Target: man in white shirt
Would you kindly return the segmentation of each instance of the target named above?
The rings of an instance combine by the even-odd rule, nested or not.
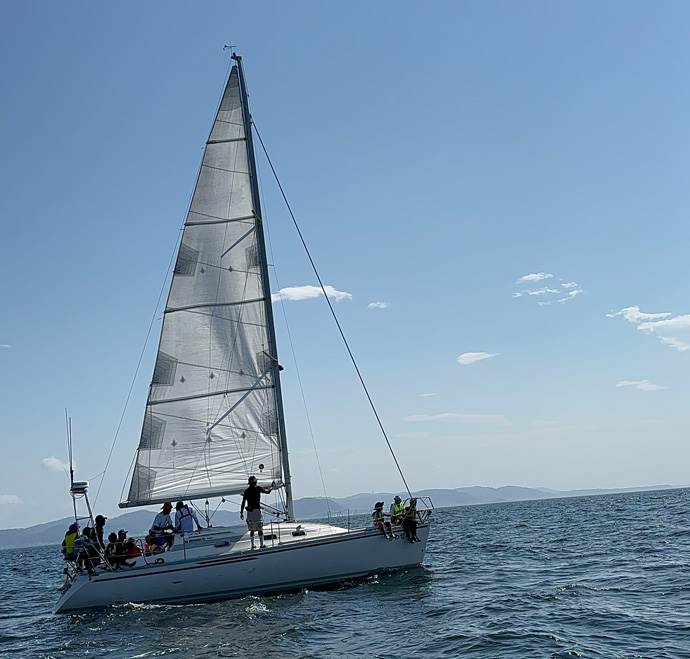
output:
[[[201,531],[201,527],[198,521],[198,519],[193,509],[192,509],[182,501],[178,501],[175,507],[176,508],[175,519],[175,529],[177,532],[186,533],[193,532],[195,523],[198,531]]]
[[[174,539],[174,534],[165,532],[175,530],[170,514],[172,509],[172,504],[169,502],[165,502],[160,513],[157,514],[155,518],[150,532],[158,538],[165,538],[169,547],[172,546]]]

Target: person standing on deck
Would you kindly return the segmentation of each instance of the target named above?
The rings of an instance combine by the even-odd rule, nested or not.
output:
[[[250,532],[251,548],[255,548],[254,532],[258,532],[260,545],[260,548],[264,548],[263,525],[263,519],[261,511],[260,500],[261,494],[268,494],[273,490],[273,485],[269,488],[260,487],[255,476],[250,476],[248,481],[249,487],[244,491],[241,505],[240,518],[244,520],[244,510],[246,505],[247,513],[247,525]]]

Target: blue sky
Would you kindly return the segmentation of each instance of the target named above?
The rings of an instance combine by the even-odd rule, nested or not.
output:
[[[77,475],[98,488],[152,317],[155,338],[161,321],[154,313],[230,61],[222,45],[232,43],[244,59],[253,113],[325,283],[343,294],[336,308],[411,488],[519,485],[560,489],[687,484],[690,321],[688,235],[690,8],[685,2],[357,2],[349,3],[212,2],[14,3],[5,7],[0,72],[2,83],[2,180],[0,356],[1,434],[5,458],[0,466],[0,527],[26,526],[70,513],[66,473],[65,406],[72,417]],[[291,300],[288,290],[276,308],[295,496],[323,495],[284,320],[287,316],[328,495],[401,489],[400,480],[320,298]],[[261,176],[276,290],[316,285],[265,166]],[[146,350],[98,501],[97,510],[113,516],[136,447],[156,341]]]

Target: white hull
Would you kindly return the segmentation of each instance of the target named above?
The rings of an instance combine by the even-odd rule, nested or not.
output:
[[[212,529],[177,539],[174,549],[157,556],[138,559],[135,567],[109,571],[99,569],[95,575],[77,574],[56,605],[55,613],[65,613],[127,602],[178,604],[220,601],[250,595],[260,595],[292,591],[300,588],[339,583],[349,579],[420,564],[423,558],[429,531],[428,524],[418,526],[419,543],[409,543],[401,529],[394,529],[394,537],[390,541],[379,531],[372,529],[347,530],[327,525],[303,524],[306,535],[292,536],[296,524],[283,523],[265,528],[267,536],[274,532],[277,538],[267,540],[265,549],[250,549],[248,532],[236,528]]]

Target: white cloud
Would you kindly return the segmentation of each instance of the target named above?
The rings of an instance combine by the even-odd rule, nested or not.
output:
[[[549,306],[555,304],[564,304],[578,295],[583,291],[576,282],[570,281],[565,282],[559,278],[559,287],[553,285],[528,288],[524,288],[513,293],[513,298],[519,298],[524,296],[541,298],[537,300],[537,304],[541,306]],[[543,280],[553,278],[554,274],[542,272],[526,275],[517,280],[516,284],[534,284]]]
[[[552,274],[548,273],[541,272],[541,273],[528,274],[519,278],[516,283],[523,283],[540,281],[546,279],[554,277]]]
[[[467,352],[469,353],[464,353],[457,358],[458,363],[465,365],[471,364],[476,362],[490,358],[499,354],[500,353],[474,352]]]
[[[22,503],[21,499],[16,495],[8,494],[0,495],[0,505],[13,505]]]
[[[661,390],[666,389],[666,387],[653,384],[646,379],[638,381],[621,381],[614,386],[618,387],[629,386],[633,386],[639,390],[644,391],[650,391]]]
[[[419,395],[421,396],[419,397],[429,397],[437,395],[434,393],[424,393]]]
[[[380,302],[373,302],[368,304],[367,307],[369,309],[384,309],[388,307],[390,303],[386,302],[378,301]]]
[[[670,346],[676,348],[680,352],[684,352],[690,349],[690,345],[674,337],[659,337],[662,343]]]
[[[304,286],[290,287],[283,288],[277,293],[272,294],[272,301],[275,302],[283,300],[294,301],[299,301],[318,297],[324,294],[321,287],[309,285]],[[327,296],[334,299],[338,302],[344,299],[352,299],[353,295],[349,293],[336,290],[331,286],[324,286]]]
[[[502,415],[465,414],[449,413],[444,413],[437,415],[414,415],[406,417],[402,420],[410,422],[429,422],[444,421],[466,423],[472,424],[483,423],[489,423],[499,425],[508,425],[511,423]]]
[[[568,292],[567,296],[556,300],[542,301],[537,302],[540,305],[551,305],[555,303],[563,304],[572,299],[578,294],[582,293],[582,290],[578,288]]]
[[[630,323],[637,324],[637,329],[641,331],[656,335],[661,342],[675,348],[680,352],[690,351],[690,315],[683,315],[672,317],[672,313],[668,312],[656,313],[647,313],[640,311],[638,306],[624,308],[618,312],[606,315],[611,318],[621,316]]]
[[[42,460],[42,468],[52,471],[58,472],[63,471],[69,471],[69,464],[64,463],[54,456],[51,456]]]
[[[567,297],[562,299],[563,300],[559,300],[559,302],[564,302],[582,293],[582,290],[578,288],[579,289],[575,289],[568,292]]]
[[[0,344],[0,348],[11,349],[13,346],[9,344]]]
[[[611,318],[618,316],[622,316],[629,322],[634,323],[638,323],[644,320],[652,320],[666,317],[673,315],[669,312],[651,314],[645,313],[640,311],[638,306],[624,308],[618,312],[605,315]]]
[[[557,289],[547,287],[543,287],[538,289],[523,289],[522,291],[518,291],[513,294],[513,298],[522,297],[523,295],[532,296],[541,296],[549,294],[557,294],[561,292]]]

